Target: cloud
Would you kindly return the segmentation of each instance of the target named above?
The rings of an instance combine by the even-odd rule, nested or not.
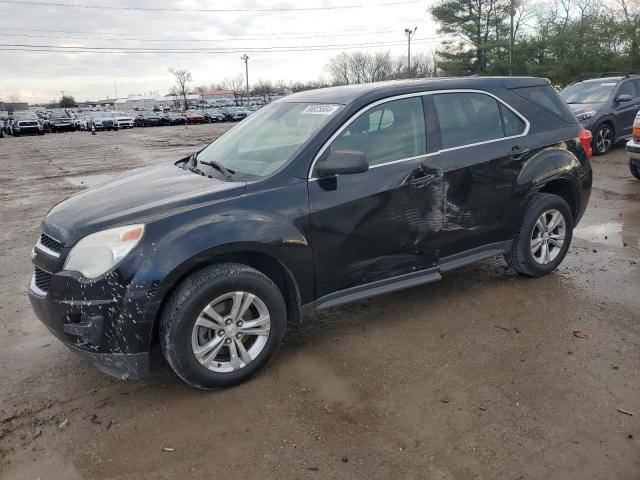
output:
[[[391,47],[365,48],[361,50],[389,49],[398,54],[406,51],[404,27],[418,25],[417,39],[435,36],[435,28],[426,14],[426,2],[388,7],[370,7],[354,10],[307,11],[266,13],[197,13],[139,12],[0,4],[0,43],[80,47],[166,49],[244,49],[272,47],[299,47],[398,41],[399,45]],[[24,100],[43,102],[59,96],[61,89],[81,100],[114,97],[114,81],[119,96],[156,92],[165,93],[173,83],[168,67],[187,68],[193,73],[193,85],[210,84],[245,72],[240,53],[170,53],[159,51],[152,53],[21,52],[0,50],[0,64],[5,75],[0,78],[0,98],[19,92]],[[294,81],[316,79],[322,75],[327,61],[340,50],[293,52],[249,52],[250,82],[262,79]],[[234,0],[223,4],[225,8],[263,8],[307,6],[331,6],[359,3],[371,5],[382,0],[315,0],[302,3]],[[192,0],[170,2],[171,8],[218,8],[219,2]],[[432,48],[436,43],[415,43],[411,50],[417,52]],[[159,6],[155,1],[137,0],[135,7],[151,8]],[[129,0],[105,0],[106,5],[131,6]]]

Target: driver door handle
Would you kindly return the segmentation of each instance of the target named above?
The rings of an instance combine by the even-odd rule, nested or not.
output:
[[[514,146],[511,150],[508,156],[514,159],[518,159],[530,152],[530,148],[524,147]]]

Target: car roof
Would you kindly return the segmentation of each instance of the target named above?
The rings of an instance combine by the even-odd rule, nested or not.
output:
[[[575,83],[589,83],[608,82],[618,82],[627,77],[623,76],[612,76],[610,77],[602,77],[586,79]]]
[[[325,103],[342,104],[349,104],[363,97],[377,97],[381,98],[424,91],[446,89],[485,89],[499,85],[508,88],[514,88],[534,86],[550,85],[550,80],[536,77],[487,77],[474,76],[470,77],[439,77],[420,79],[390,81],[342,86],[324,88],[299,92],[282,98],[277,102]]]

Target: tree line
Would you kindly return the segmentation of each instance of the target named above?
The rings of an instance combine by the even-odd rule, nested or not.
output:
[[[624,72],[640,70],[639,38],[640,34],[640,6],[637,0],[545,0],[534,2],[523,0],[441,0],[431,8],[431,16],[439,24],[438,33],[456,39],[445,41],[436,51],[439,72],[448,75],[531,75],[549,78],[557,85],[562,86],[584,75],[613,71]]]

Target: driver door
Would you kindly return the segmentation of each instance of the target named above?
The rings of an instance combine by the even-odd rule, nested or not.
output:
[[[442,225],[442,179],[437,172],[426,172],[421,163],[427,152],[425,120],[422,96],[387,101],[374,106],[347,122],[322,156],[336,150],[355,150],[366,154],[370,169],[365,172],[309,180],[310,224],[316,274],[316,298],[344,289],[434,266],[437,260],[436,239]]]

